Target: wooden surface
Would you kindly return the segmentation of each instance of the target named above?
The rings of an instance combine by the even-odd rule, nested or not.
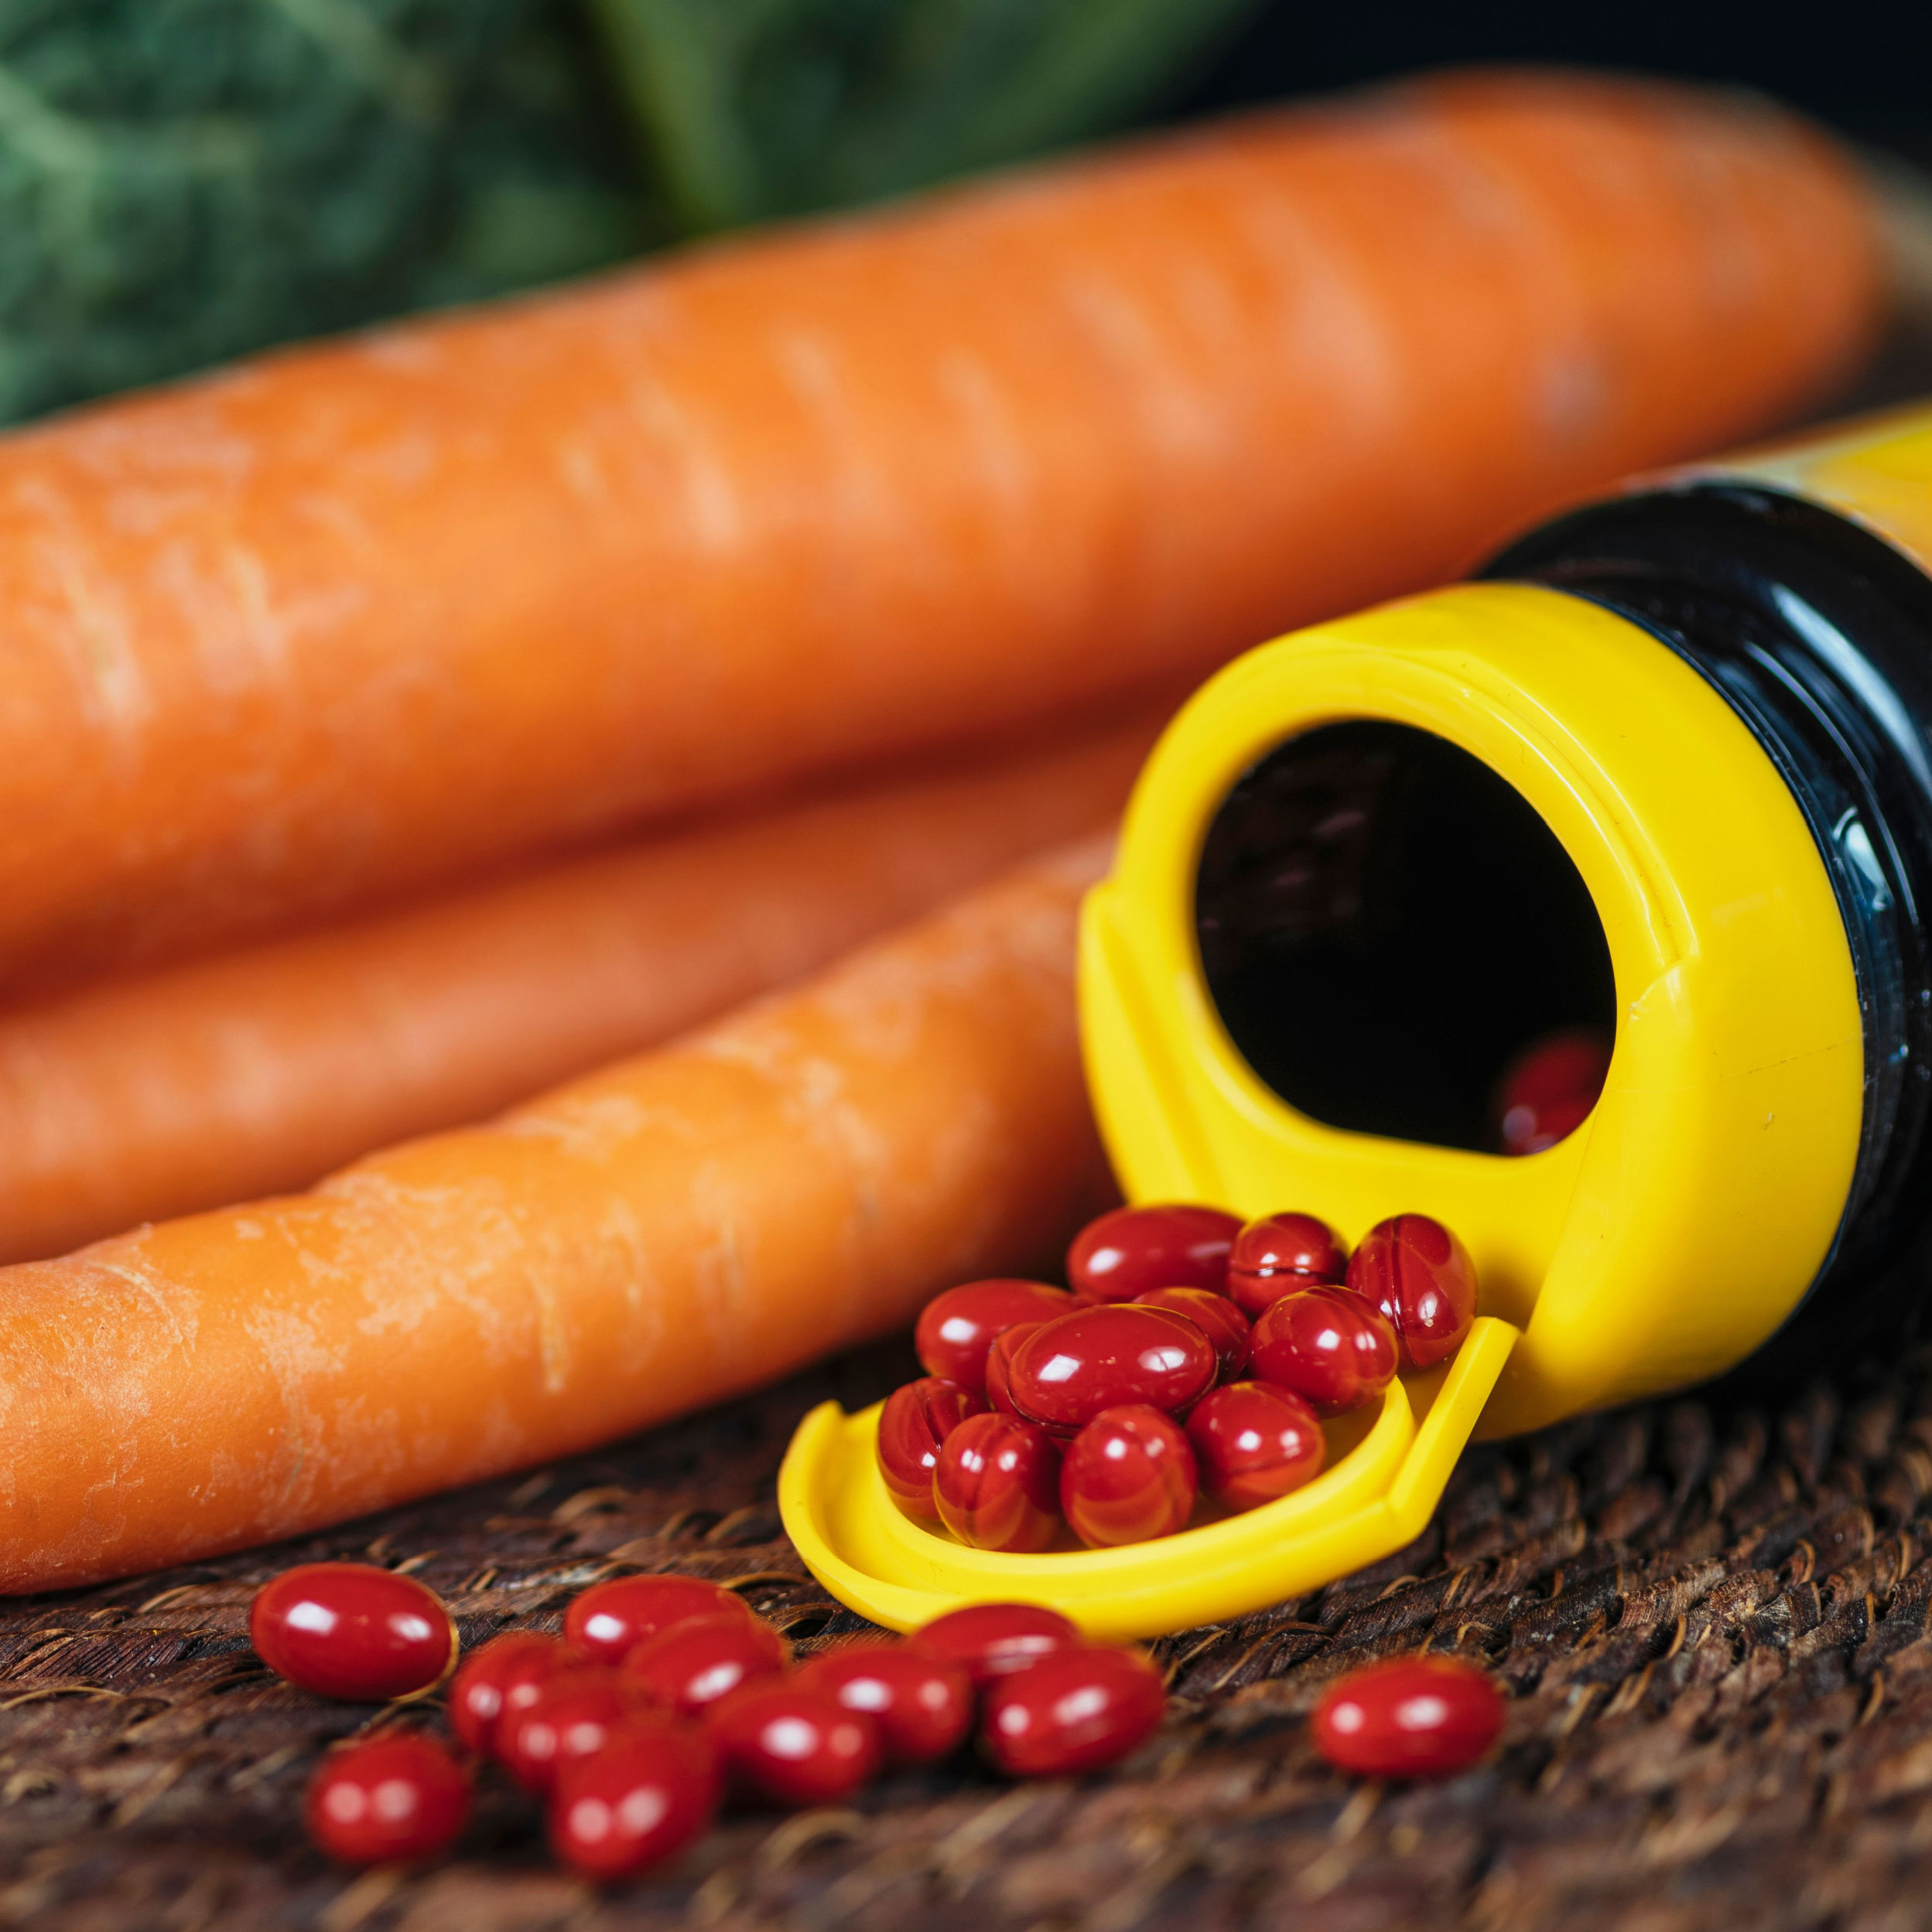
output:
[[[406,1567],[446,1595],[470,1643],[510,1626],[555,1629],[568,1597],[597,1578],[636,1566],[733,1580],[809,1651],[863,1627],[806,1580],[777,1524],[771,1482],[791,1424],[828,1392],[852,1404],[889,1387],[909,1366],[895,1346],[572,1465],[368,1521],[333,1537],[0,1612],[0,1922],[77,1928],[400,1927],[428,1932],[662,1926],[1127,1932],[1131,1928],[1531,1927],[1784,1927],[1864,1932],[1919,1925],[1932,1889],[1932,1356],[1814,1393],[1780,1414],[1673,1403],[1571,1425],[1466,1458],[1437,1523],[1412,1551],[1309,1599],[1161,1644],[1173,1694],[1164,1731],[1120,1770],[1079,1782],[1008,1785],[973,1762],[880,1782],[853,1808],[792,1816],[740,1811],[663,1875],[600,1895],[551,1868],[530,1806],[492,1773],[457,1855],[422,1872],[344,1875],[305,1847],[298,1819],[300,1790],[325,1746],[385,1714],[316,1701],[269,1677],[247,1646],[246,1604],[256,1585],[292,1561],[342,1555]],[[1335,1674],[1376,1657],[1428,1647],[1486,1658],[1511,1690],[1509,1729],[1493,1763],[1445,1785],[1387,1791],[1336,1777],[1311,1754],[1304,1716]]]

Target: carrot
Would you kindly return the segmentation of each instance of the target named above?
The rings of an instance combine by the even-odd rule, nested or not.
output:
[[[1196,673],[1287,625],[1437,579],[1554,500],[1783,417],[1842,371],[1872,330],[1881,281],[1870,206],[1842,158],[1770,108],[1658,84],[1528,74],[1457,77],[1231,123],[884,211],[705,249],[554,294],[265,358],[227,375],[79,413],[0,443],[0,973],[14,983],[213,944],[849,762],[1040,720],[1139,681]]]
[[[1034,851],[1099,823],[1119,808],[1164,710],[1055,752],[1029,751],[600,854],[419,908],[84,990],[0,1017],[0,1262],[46,1257],[139,1222],[308,1185],[345,1161],[410,1136],[477,1119],[544,1087],[647,1045],[814,968]]]
[[[833,1349],[908,1322],[922,1299],[950,1281],[1041,1263],[1095,1202],[1104,1171],[1080,1079],[1072,981],[1077,901],[1108,857],[1100,839],[1060,852],[702,1033],[560,1089],[485,1127],[421,1140],[355,1164],[310,1193],[172,1222],[102,1243],[63,1260],[0,1268],[0,1591],[60,1588],[267,1540],[576,1450],[761,1383]]]

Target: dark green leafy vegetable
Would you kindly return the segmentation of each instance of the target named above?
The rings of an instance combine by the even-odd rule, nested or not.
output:
[[[0,422],[207,366],[245,351],[429,305],[477,299],[603,265],[679,234],[868,200],[1061,143],[1120,121],[1157,92],[1253,0],[0,0]],[[649,138],[641,169],[623,125],[626,101]]]
[[[604,24],[674,220],[688,232],[871,200],[1030,154],[1116,126],[1186,73],[1189,62],[1253,7],[1253,0],[587,0]]]
[[[595,87],[589,48],[538,0],[0,0],[0,420],[197,368],[262,344],[348,325],[423,303],[487,294],[614,259],[641,241],[629,170]]]

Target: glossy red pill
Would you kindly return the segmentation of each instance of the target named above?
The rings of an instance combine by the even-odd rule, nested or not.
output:
[[[906,1516],[931,1529],[942,1527],[933,1499],[933,1479],[942,1445],[955,1428],[969,1416],[986,1412],[986,1403],[962,1386],[934,1375],[899,1387],[887,1400],[881,1413],[875,1449],[882,1480],[894,1503]]]
[[[631,1876],[671,1857],[703,1835],[712,1821],[721,1794],[722,1775],[717,1746],[697,1726],[665,1715],[632,1722],[596,1755],[573,1761],[559,1773],[548,1811],[550,1842],[557,1858],[588,1877],[607,1881]]]
[[[1308,1403],[1285,1388],[1248,1380],[1231,1383],[1211,1391],[1192,1411],[1186,1425],[1202,1487],[1215,1501],[1226,1509],[1243,1511],[1294,1492],[1319,1473],[1325,1458],[1325,1442],[1318,1417]]]
[[[452,1682],[447,1704],[451,1725],[461,1741],[477,1752],[493,1752],[497,1727],[504,1717],[528,1707],[544,1682],[562,1670],[580,1667],[587,1660],[584,1653],[550,1636],[536,1633],[508,1633],[491,1640],[464,1660]]]
[[[1076,1625],[1059,1612],[1041,1605],[1009,1602],[973,1605],[942,1615],[914,1631],[906,1640],[908,1650],[963,1668],[973,1687],[981,1689],[1014,1672],[1028,1669],[1048,1656],[1080,1646],[1084,1641]]]
[[[1042,1324],[1038,1322],[1017,1326],[1005,1332],[996,1339],[988,1354],[986,1376],[986,1395],[988,1406],[996,1412],[1017,1417],[1018,1412],[1013,1404],[1010,1387],[1012,1352]]]
[[[431,1858],[446,1850],[461,1834],[470,1802],[468,1779],[448,1749],[418,1732],[391,1732],[333,1750],[326,1756],[308,1787],[304,1811],[309,1835],[320,1850],[338,1860],[356,1865]]]
[[[898,1763],[911,1765],[936,1761],[950,1755],[963,1741],[973,1718],[972,1681],[962,1666],[925,1655],[904,1643],[863,1643],[819,1655],[798,1669],[796,1680],[835,1697],[846,1709],[861,1713],[875,1722],[886,1756]]]
[[[1207,1335],[1216,1353],[1218,1381],[1226,1382],[1236,1379],[1246,1365],[1251,1346],[1250,1323],[1241,1310],[1229,1297],[1199,1288],[1164,1287],[1148,1291],[1135,1298],[1136,1305],[1159,1308],[1193,1322]]]
[[[699,1616],[751,1612],[736,1594],[712,1582],[686,1576],[639,1575],[610,1579],[581,1592],[566,1609],[563,1628],[564,1638],[597,1661],[616,1664],[638,1643],[674,1624]]]
[[[751,1680],[781,1673],[789,1662],[789,1646],[775,1629],[754,1618],[728,1614],[690,1619],[662,1631],[629,1653],[621,1668],[624,1675],[641,1684],[658,1703],[686,1717],[697,1716],[707,1706]]]
[[[1185,1527],[1194,1506],[1198,1485],[1195,1459],[1188,1437],[1175,1421],[1154,1408],[1134,1404],[1104,1411],[1075,1436],[1064,1453],[1060,1476],[1060,1505],[1068,1523],[1081,1540],[1093,1548],[1120,1546],[1168,1535]]]
[[[600,1751],[625,1722],[649,1710],[651,1701],[647,1691],[609,1665],[593,1665],[558,1673],[543,1683],[527,1706],[500,1719],[496,1729],[494,1754],[518,1783],[535,1794],[550,1790],[562,1763]]]
[[[829,1691],[792,1678],[750,1684],[710,1708],[705,1721],[730,1770],[763,1796],[778,1804],[802,1807],[839,1803],[849,1797],[877,1771],[883,1754],[878,1727],[870,1716],[850,1709]]]
[[[1313,1734],[1320,1753],[1336,1768],[1365,1776],[1414,1779],[1449,1775],[1480,1759],[1501,1732],[1506,1712],[1503,1694],[1486,1672],[1460,1660],[1441,1656],[1398,1658],[1350,1673],[1326,1694],[1314,1713]]]
[[[1518,1157],[1541,1151],[1568,1137],[1592,1110],[1604,1085],[1611,1058],[1611,1041],[1595,1030],[1581,1029],[1553,1034],[1532,1045],[1512,1062],[1499,1085],[1496,1110],[1502,1151]]]
[[[1058,1529],[1059,1449],[1046,1430],[1007,1415],[990,1413],[968,1418],[951,1433],[939,1455],[933,1484],[935,1506],[945,1528],[973,1547],[1024,1553],[1042,1551],[1052,1541]]]
[[[1254,1323],[1250,1368],[1251,1376],[1298,1395],[1320,1415],[1341,1415],[1380,1397],[1393,1379],[1400,1365],[1398,1345],[1393,1326],[1373,1305],[1346,1288],[1321,1287],[1284,1296],[1270,1305]]]
[[[1192,1204],[1160,1204],[1114,1209],[1086,1225],[1068,1251],[1067,1267],[1069,1285],[1082,1300],[1095,1302],[1129,1301],[1150,1288],[1172,1286],[1197,1287],[1216,1292],[1224,1291],[1229,1249],[1240,1225],[1238,1217],[1212,1208]]]
[[[1107,1408],[1143,1404],[1173,1415],[1182,1412],[1213,1384],[1219,1366],[1214,1346],[1194,1322],[1164,1309],[1127,1303],[1084,1307],[1043,1325],[1014,1350],[1009,1380],[1009,1393],[1017,1413],[1061,1435],[1070,1436]]]
[[[928,1373],[955,1383],[976,1395],[983,1395],[987,1352],[997,1335],[1020,1324],[1039,1322],[1065,1311],[1073,1302],[1068,1291],[1026,1279],[997,1278],[972,1282],[944,1291],[927,1303],[915,1325],[915,1348]]]
[[[982,1734],[988,1752],[1001,1770],[1019,1776],[1072,1775],[1099,1769],[1127,1756],[1156,1730],[1164,1712],[1164,1697],[1161,1677],[1147,1659],[1137,1651],[1103,1646],[1083,1646],[1048,1657],[1029,1669],[1003,1680],[987,1694]]]
[[[429,1689],[447,1673],[458,1653],[458,1634],[441,1599],[416,1580],[370,1564],[320,1563],[300,1566],[279,1575],[256,1593],[250,1611],[250,1634],[255,1652],[271,1669],[289,1681],[322,1695],[354,1701],[380,1701]]]
[[[1339,1283],[1344,1279],[1349,1257],[1332,1229],[1317,1217],[1297,1212],[1274,1214],[1248,1223],[1237,1235],[1230,1254],[1227,1293],[1250,1318],[1257,1316],[1280,1295],[1310,1286]]]
[[[1404,1367],[1426,1369],[1454,1354],[1473,1321],[1478,1295],[1475,1267],[1461,1241],[1445,1226],[1421,1214],[1404,1214],[1380,1222],[1364,1238],[1349,1263],[1347,1286],[1381,1310],[1396,1332]]]

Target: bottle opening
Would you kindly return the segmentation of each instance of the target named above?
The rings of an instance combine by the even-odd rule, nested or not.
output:
[[[1509,783],[1458,746],[1414,727],[1366,720],[1321,727],[1281,745],[1236,784],[1210,823],[1196,880],[1195,925],[1206,986],[1232,1041],[1261,1081],[1301,1112],[1337,1128],[1480,1152],[1503,1151],[1502,1086],[1527,1051],[1555,1034],[1611,1041],[1617,1014],[1610,951],[1582,877],[1540,816]]]

